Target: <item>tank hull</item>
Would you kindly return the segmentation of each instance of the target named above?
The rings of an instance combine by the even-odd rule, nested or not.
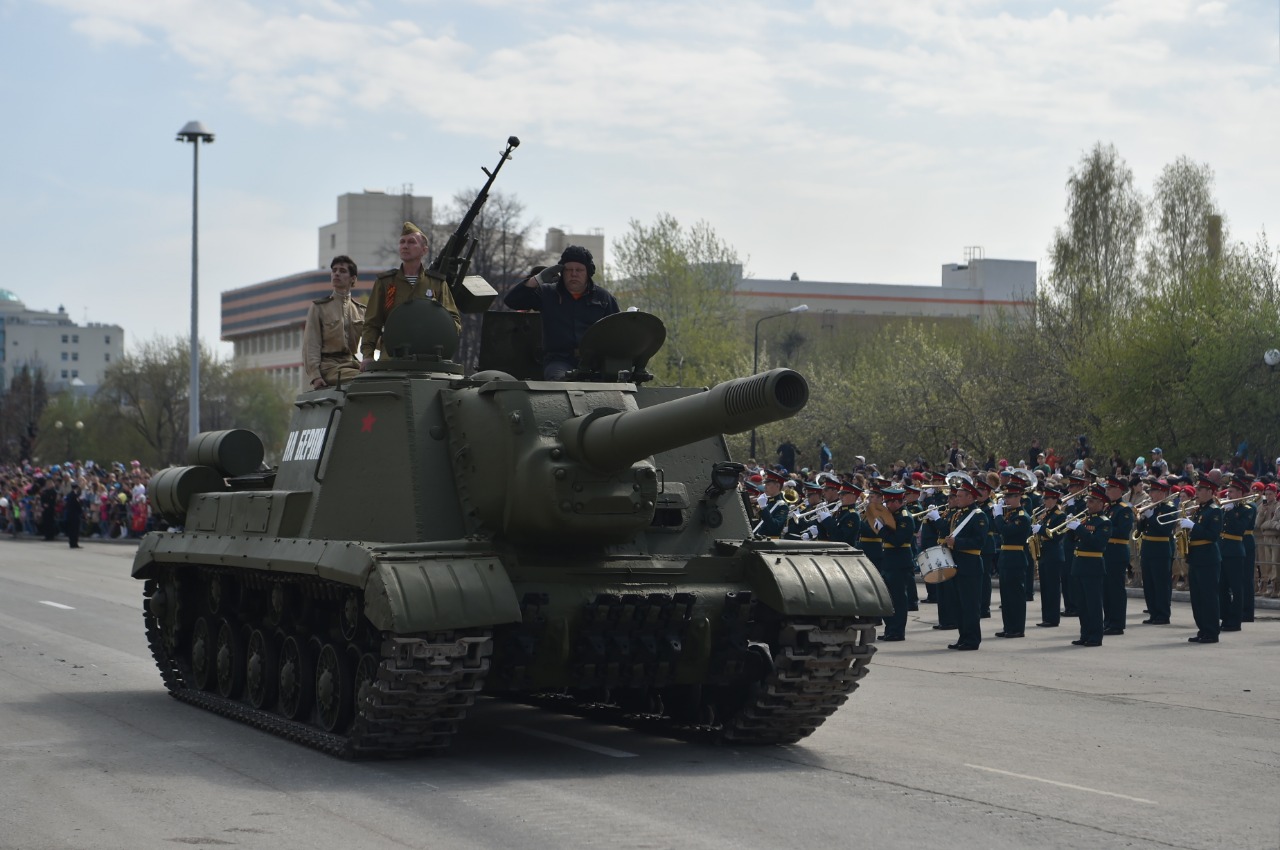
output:
[[[888,591],[864,555],[843,544],[755,539],[738,495],[714,484],[730,459],[716,422],[753,422],[778,413],[760,393],[772,373],[697,399],[698,390],[640,390],[629,384],[554,384],[393,368],[395,362],[341,389],[304,394],[273,473],[237,477],[245,465],[219,441],[217,476],[175,470],[175,496],[165,504],[184,529],[147,535],[138,549],[132,575],[144,583],[146,634],[166,688],[181,700],[342,757],[392,757],[444,748],[481,694],[611,712],[652,729],[761,743],[792,742],[809,734],[855,690],[875,649],[873,621],[892,612]],[[687,420],[691,437],[672,440]],[[745,403],[734,389],[756,388]],[[215,468],[193,457],[195,471]]]

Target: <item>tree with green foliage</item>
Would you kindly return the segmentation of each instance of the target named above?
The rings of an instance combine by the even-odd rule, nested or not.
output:
[[[1067,183],[1066,224],[1056,230],[1050,248],[1051,269],[1046,281],[1050,293],[1045,306],[1053,310],[1055,322],[1063,326],[1072,339],[1079,340],[1082,334],[1104,331],[1110,320],[1130,307],[1136,295],[1135,280],[1139,265],[1139,246],[1144,230],[1144,198],[1135,185],[1133,173],[1112,145],[1096,144],[1083,158],[1078,168],[1071,171]]]
[[[48,402],[48,394],[43,369],[38,369],[33,373],[30,367],[24,364],[15,371],[5,394],[0,400],[0,461],[15,462],[31,458],[36,451],[36,442],[39,438],[41,417]]]
[[[624,309],[632,306],[660,317],[668,333],[662,350],[649,367],[662,383],[687,386],[710,385],[736,376],[729,367],[743,349],[743,341],[735,331],[743,325],[743,317],[733,297],[742,274],[742,264],[736,251],[703,220],[686,229],[672,215],[662,214],[649,226],[632,219],[628,232],[613,244],[614,261],[607,273],[608,285]]]
[[[188,427],[189,347],[184,338],[158,338],[145,342],[108,368],[95,397],[96,415],[103,428],[115,429],[140,439],[144,450],[138,453],[146,465],[161,466],[182,463],[186,452]],[[233,370],[229,362],[201,348],[201,430],[220,430],[233,427],[249,428],[259,435],[268,448],[282,444],[290,413],[289,402],[264,373],[247,370]]]

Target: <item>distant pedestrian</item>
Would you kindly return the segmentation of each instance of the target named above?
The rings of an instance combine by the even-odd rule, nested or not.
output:
[[[70,548],[80,548],[78,543],[82,519],[81,489],[78,484],[73,484],[69,492],[64,498],[64,512],[65,528]]]

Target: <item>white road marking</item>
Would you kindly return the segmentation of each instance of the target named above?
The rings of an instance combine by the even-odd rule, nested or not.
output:
[[[1043,778],[1015,773],[994,768],[970,764],[963,765],[975,769],[1017,778],[1039,782],[1065,788],[1118,798],[1143,804],[1158,805],[1155,801],[1087,787]]]
[[[508,725],[503,728],[532,736],[578,748],[602,755],[617,758],[623,758],[638,757],[638,754],[619,750],[569,738],[564,736],[514,725]]]
[[[52,607],[65,610],[75,610],[72,606],[50,601],[40,601],[40,604],[43,604]]]

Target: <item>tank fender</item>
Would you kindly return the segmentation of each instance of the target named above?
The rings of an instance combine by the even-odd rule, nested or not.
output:
[[[848,552],[758,551],[746,553],[748,559],[746,573],[754,594],[764,604],[785,615],[816,616],[850,616],[883,617],[894,613],[889,592],[878,572],[865,555],[848,549]]]
[[[402,634],[494,625],[521,621],[522,615],[517,596],[506,571],[498,557],[409,557],[379,556],[365,587],[365,614],[378,629]]]

